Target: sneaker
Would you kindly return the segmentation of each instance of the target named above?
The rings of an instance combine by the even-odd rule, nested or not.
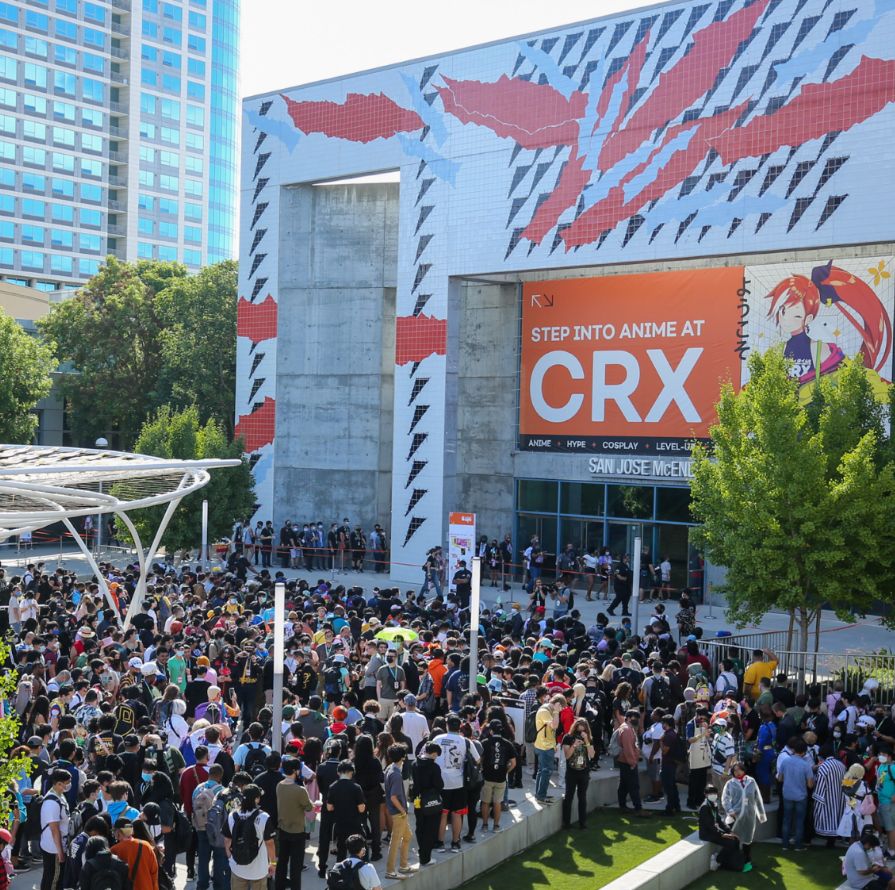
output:
[[[487,825],[483,825],[481,829],[481,834],[484,835],[488,833],[489,832],[489,828]]]
[[[720,866],[717,856],[717,854],[712,854],[710,861],[710,871],[717,871]]]
[[[371,863],[372,862],[380,861],[384,858],[381,852],[378,852],[373,854],[370,858]]]
[[[467,835],[463,837],[463,839],[466,843],[474,844],[478,841],[477,840],[473,835]]]
[[[752,871],[753,866],[751,862],[747,862],[743,867],[742,871],[743,873],[747,873]]]
[[[433,847],[432,852],[434,854],[445,854],[449,851],[443,842],[440,844],[438,844]]]
[[[806,846],[802,845],[803,846],[798,846],[794,847],[794,852],[806,852],[808,848]]]
[[[26,872],[30,870],[31,866],[28,862],[20,862],[15,868],[15,874]]]
[[[188,881],[192,881],[196,879],[196,876],[195,869],[190,868],[192,869],[188,869],[187,874],[187,879]]]
[[[409,866],[405,867],[399,867],[398,872],[403,875],[407,875],[415,873],[417,869],[414,867]]]
[[[406,877],[404,875],[397,873],[393,873],[385,872],[385,878],[391,880],[402,880]]]
[[[498,833],[504,830],[504,827],[499,825],[495,824],[492,830],[494,833]]]
[[[451,842],[450,853],[457,853],[461,852],[461,844],[458,842]]]
[[[508,799],[505,803],[504,806],[516,806],[518,805],[516,800],[512,799]]]

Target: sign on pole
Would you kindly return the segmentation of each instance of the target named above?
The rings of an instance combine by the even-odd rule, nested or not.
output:
[[[454,590],[452,579],[459,566],[460,560],[466,560],[467,568],[471,568],[470,560],[475,552],[476,528],[476,517],[475,513],[450,512],[449,517],[448,562],[448,571],[447,582],[449,590]]]

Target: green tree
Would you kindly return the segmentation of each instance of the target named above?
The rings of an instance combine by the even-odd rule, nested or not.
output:
[[[739,394],[725,384],[717,407],[718,423],[711,429],[712,450],[696,448],[692,484],[693,513],[702,524],[698,534],[710,559],[728,570],[722,590],[728,597],[728,616],[738,624],[758,623],[772,607],[788,611],[800,631],[800,649],[808,651],[810,630],[825,605],[846,618],[865,611],[876,600],[892,601],[895,533],[895,468],[885,456],[887,447],[877,405],[865,397],[870,388],[861,364],[847,363],[834,380],[822,379],[812,405],[802,406],[781,350],[749,357],[750,382]]]
[[[194,406],[178,411],[164,405],[144,423],[135,445],[136,452],[172,459],[237,458],[242,460],[240,466],[213,471],[207,486],[183,500],[172,517],[162,542],[169,550],[195,548],[199,543],[201,531],[201,503],[204,498],[209,501],[208,541],[230,534],[234,521],[251,515],[254,509],[254,482],[248,463],[243,457],[242,441],[230,441],[219,422],[211,418],[202,425],[198,411]],[[133,512],[133,519],[145,547],[153,539],[166,506],[160,506]]]
[[[196,275],[172,281],[159,295],[160,310],[168,322],[161,336],[165,370],[165,382],[172,404],[180,406],[197,405],[202,422],[212,417],[221,422],[228,433],[232,434],[236,372],[237,302],[237,264],[231,260],[205,268]]]
[[[16,803],[11,789],[22,773],[29,774],[32,770],[31,761],[27,754],[12,757],[11,753],[18,744],[21,726],[15,710],[8,716],[0,717],[0,788],[4,789],[0,795],[0,822],[6,825]],[[18,672],[14,670],[4,670],[0,675],[0,696],[4,700],[15,699],[18,681]],[[4,641],[0,639],[0,663],[5,665],[10,663],[10,646]]]
[[[56,365],[51,346],[43,344],[23,330],[16,321],[0,308],[0,442],[12,444],[27,444],[31,442],[37,429],[38,419],[33,410],[38,402],[49,394],[52,384],[51,374]]]
[[[131,449],[145,418],[166,403],[178,409],[197,404],[202,422],[213,416],[230,430],[232,422],[232,395],[235,387],[236,309],[236,265],[231,262],[211,266],[191,278],[182,264],[144,260],[130,265],[110,256],[101,269],[74,297],[53,307],[48,317],[40,323],[44,335],[56,343],[57,358],[73,372],[63,376],[62,387],[71,409],[71,425],[77,439],[88,444],[99,434],[117,433],[119,448]]]

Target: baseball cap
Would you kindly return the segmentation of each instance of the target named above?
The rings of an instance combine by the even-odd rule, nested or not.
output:
[[[157,674],[158,670],[157,666],[155,662],[148,662],[143,664],[140,669],[143,676],[153,676]]]
[[[128,667],[136,669],[141,669],[143,665],[142,660],[138,657],[132,657],[128,662]]]
[[[411,693],[404,696],[404,702],[405,706],[416,707],[417,703],[417,699],[415,695]]]

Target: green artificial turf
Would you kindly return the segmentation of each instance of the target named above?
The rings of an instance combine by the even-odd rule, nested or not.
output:
[[[695,821],[655,815],[648,819],[637,819],[613,809],[593,811],[588,817],[587,830],[560,831],[531,848],[507,860],[494,869],[464,885],[464,890],[528,890],[535,887],[549,886],[555,890],[595,890],[641,864],[691,833],[695,827]]]
[[[685,890],[762,890],[831,890],[845,882],[841,872],[840,857],[845,851],[813,847],[802,853],[784,852],[778,844],[756,843],[752,848],[753,870],[742,875],[720,870],[713,872],[690,884]]]

